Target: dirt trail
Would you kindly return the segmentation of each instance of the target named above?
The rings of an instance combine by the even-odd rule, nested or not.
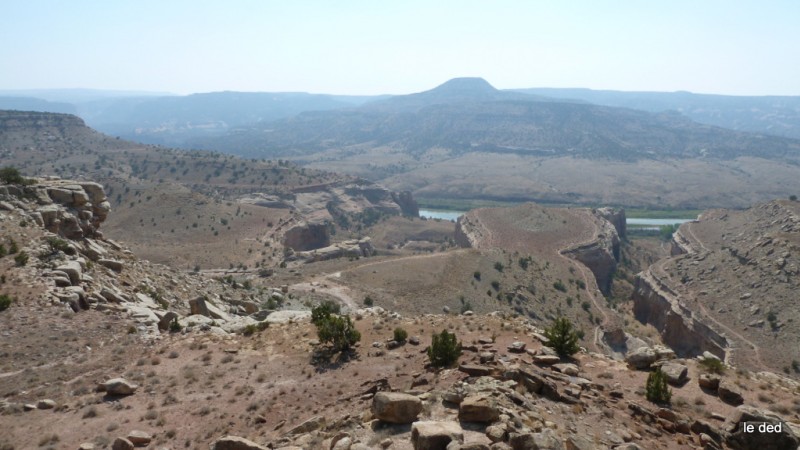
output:
[[[302,291],[309,291],[313,290],[330,295],[338,299],[348,307],[354,310],[362,307],[356,299],[359,297],[356,290],[346,285],[339,283],[336,279],[340,279],[343,273],[389,263],[394,263],[402,261],[425,259],[439,257],[443,257],[468,251],[468,249],[459,249],[448,252],[406,256],[375,261],[370,261],[350,267],[344,270],[331,273],[326,273],[320,274],[307,281],[291,285],[291,289]]]

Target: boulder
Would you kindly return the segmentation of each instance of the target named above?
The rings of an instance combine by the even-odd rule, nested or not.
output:
[[[158,322],[158,328],[163,331],[168,330],[171,322],[175,319],[179,318],[178,314],[173,311],[168,311],[163,314],[160,318]]]
[[[513,450],[564,450],[564,445],[552,429],[546,429],[539,433],[512,433],[509,440],[509,444]]]
[[[412,423],[412,430],[411,439],[414,450],[446,450],[449,443],[455,441],[460,443],[464,440],[463,431],[457,422],[420,421]]]
[[[143,431],[137,430],[133,430],[128,434],[127,439],[136,446],[148,446],[152,439],[152,436],[148,433]]]
[[[112,450],[134,450],[134,444],[126,438],[119,437],[114,440],[112,446]]]
[[[106,301],[114,303],[120,303],[127,302],[127,299],[120,293],[108,287],[104,286],[100,292],[100,296],[106,299]]]
[[[526,345],[524,342],[516,341],[507,346],[507,350],[510,352],[515,353],[524,353],[525,351]]]
[[[744,400],[740,390],[737,386],[730,382],[726,380],[720,383],[718,389],[718,394],[720,399],[725,402],[732,405],[737,406],[743,404]]]
[[[234,436],[226,436],[216,440],[211,446],[211,450],[268,450],[268,448],[257,444],[247,439]]]
[[[447,446],[447,450],[490,450],[490,448],[487,444],[477,443],[473,443],[461,444],[457,442],[453,441]]]
[[[295,435],[309,433],[313,431],[317,430],[324,426],[326,421],[324,416],[314,416],[288,431],[287,435]]]
[[[735,450],[755,449],[772,450],[796,450],[800,444],[800,440],[784,420],[773,413],[759,410],[751,407],[739,406],[728,418],[728,434],[725,441],[728,446]],[[758,426],[763,423],[775,427],[773,432],[758,432]],[[744,423],[754,422],[756,429],[752,432],[744,431]]]
[[[712,391],[716,391],[719,387],[721,379],[718,375],[708,374],[701,374],[698,379],[698,383],[701,388],[708,389]]]
[[[560,364],[555,364],[551,367],[557,371],[570,376],[577,376],[579,373],[579,369],[575,364],[569,363],[564,363]]]
[[[422,403],[420,399],[415,396],[409,394],[388,392],[379,392],[373,397],[372,408],[372,414],[378,419],[384,422],[403,424],[404,423],[411,423],[415,421],[422,410]]]
[[[551,365],[559,363],[561,359],[558,355],[535,355],[533,358],[534,363],[541,365]]]
[[[472,364],[460,364],[459,367],[459,371],[463,372],[471,376],[486,376],[490,375],[492,370],[491,367],[487,366]]]
[[[641,347],[631,352],[626,356],[625,361],[630,365],[636,369],[646,369],[657,360],[657,356],[654,350],[648,347]]]
[[[500,412],[494,399],[485,395],[470,395],[463,399],[459,407],[459,420],[467,422],[478,422],[489,423],[494,422],[499,418]]]
[[[138,387],[138,385],[131,383],[123,378],[115,378],[109,380],[105,382],[100,385],[101,391],[105,391],[109,395],[133,395]]]
[[[54,400],[50,399],[46,399],[38,401],[36,407],[39,409],[51,409],[55,408],[57,404]]]
[[[97,259],[97,263],[116,272],[121,272],[123,269],[123,264],[121,261],[110,259]]]
[[[200,315],[210,317],[210,312],[205,300],[203,297],[198,297],[189,301],[190,311],[190,315]]]
[[[55,270],[63,272],[68,276],[73,286],[80,284],[82,276],[82,268],[79,262],[75,261],[69,261],[64,264],[60,266],[58,266]]]
[[[666,377],[668,383],[676,386],[684,384],[687,378],[688,370],[687,366],[678,363],[670,362],[661,365],[661,371]]]

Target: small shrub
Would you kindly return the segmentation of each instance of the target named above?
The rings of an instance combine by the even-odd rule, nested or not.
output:
[[[591,304],[587,301],[583,301],[585,302],[582,302],[581,306],[584,311],[588,312],[591,306]]]
[[[245,336],[250,336],[254,334],[257,330],[257,326],[254,324],[249,324],[243,328],[242,334]]]
[[[567,288],[561,280],[557,280],[557,281],[553,283],[553,287],[557,290],[563,292],[567,292]]]
[[[52,236],[45,239],[50,249],[51,253],[56,253],[60,251],[66,253],[69,251],[69,243],[66,241],[57,237],[52,237]]]
[[[374,305],[374,301],[370,296],[366,296],[363,302],[363,304],[367,307],[371,307]]]
[[[169,327],[169,331],[173,333],[180,332],[182,329],[182,327],[178,321],[178,320],[177,316],[170,322]]]
[[[721,360],[714,358],[704,358],[699,363],[701,368],[710,373],[721,374],[725,371],[725,364]]]
[[[472,311],[472,307],[471,302],[467,301],[463,303],[462,302],[461,311],[460,309],[461,314],[462,314],[468,311]]]
[[[790,195],[789,198],[790,201],[797,201],[798,198],[797,195]]]
[[[494,267],[498,272],[503,272],[504,268],[503,264],[499,262],[495,262]]]
[[[481,272],[479,271],[475,271],[473,274],[474,279],[478,280],[479,282],[481,279]]]
[[[434,334],[432,337],[432,342],[427,352],[432,365],[436,367],[446,367],[451,365],[456,362],[461,354],[461,344],[457,339],[455,334],[447,332],[447,330],[442,330],[441,334]]]
[[[356,330],[349,316],[345,315],[339,317],[340,307],[338,304],[329,301],[312,308],[312,323],[316,326],[318,338],[322,343],[331,344],[334,351],[345,351],[350,349],[357,342],[362,338],[360,332]]]
[[[657,370],[649,374],[646,383],[645,392],[647,400],[654,403],[666,404],[670,403],[672,393],[668,386],[666,377],[660,369]]]
[[[499,281],[495,280],[490,283],[493,289],[497,291],[499,291],[500,287],[500,285]]]
[[[17,168],[9,166],[0,169],[0,180],[4,184],[29,184],[27,180],[22,176]]]
[[[7,295],[3,294],[1,295],[0,296],[0,311],[4,311],[5,310],[10,306],[13,301],[13,299]]]
[[[551,327],[545,330],[545,335],[549,341],[548,345],[556,351],[561,356],[568,356],[578,352],[579,348],[577,343],[579,338],[570,320],[564,317],[557,318]]]
[[[28,263],[29,259],[29,255],[24,251],[20,251],[14,258],[14,259],[16,266],[20,267],[24,266]]]
[[[0,243],[0,259],[8,254],[8,251],[3,243]]]
[[[398,327],[394,329],[393,335],[393,339],[398,342],[404,342],[408,338],[408,334],[407,331],[400,327]]]

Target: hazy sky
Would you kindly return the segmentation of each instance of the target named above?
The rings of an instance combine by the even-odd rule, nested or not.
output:
[[[299,91],[342,94],[398,94],[423,91],[457,76],[481,76],[498,88],[547,87],[586,87],[598,89],[676,91],[752,95],[800,95],[800,0],[738,1],[733,0],[539,1],[414,1],[357,1],[117,0],[0,0],[0,89],[61,88],[88,88],[163,91],[182,93],[228,90],[251,91]]]

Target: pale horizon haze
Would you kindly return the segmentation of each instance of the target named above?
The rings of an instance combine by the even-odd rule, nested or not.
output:
[[[632,91],[681,91],[734,95],[800,95],[800,1],[580,1],[558,2],[532,1],[263,1],[60,1],[34,0],[22,2],[0,1],[0,90],[75,88],[154,91],[182,94],[218,91],[304,92],[349,95],[403,94],[427,90],[454,77],[483,77],[497,88],[570,87]]]

